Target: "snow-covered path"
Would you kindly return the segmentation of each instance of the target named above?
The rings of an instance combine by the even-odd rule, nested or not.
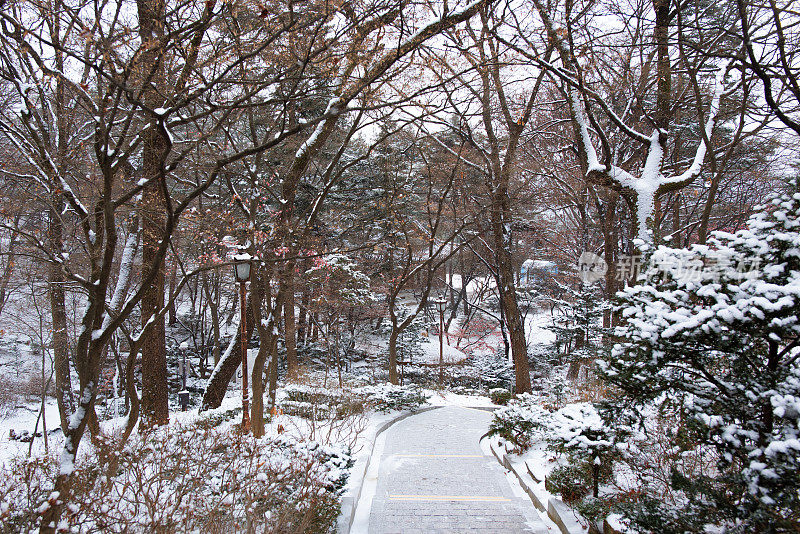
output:
[[[547,533],[548,529],[541,521],[531,503],[492,455],[480,447],[479,439],[487,430],[492,415],[488,412],[463,407],[449,406],[419,414],[397,423],[381,435],[375,449],[373,461],[380,459],[368,475],[357,516],[352,532],[375,534],[401,533],[406,534],[431,533]]]

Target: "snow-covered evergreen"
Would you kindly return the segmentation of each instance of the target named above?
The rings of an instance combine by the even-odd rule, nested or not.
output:
[[[621,411],[639,415],[644,407],[667,400],[678,403],[687,417],[684,423],[699,447],[710,446],[718,452],[718,470],[688,481],[675,472],[675,486],[682,489],[686,514],[703,512],[704,520],[731,527],[740,532],[773,531],[794,523],[800,502],[800,321],[800,181],[793,179],[784,194],[775,195],[749,220],[746,228],[734,233],[716,232],[707,245],[678,249],[662,246],[652,250],[642,284],[627,288],[620,295],[626,324],[616,332],[625,340],[616,345],[600,367],[603,376],[624,394],[609,406],[612,422]],[[674,511],[663,505],[654,512],[673,517]]]

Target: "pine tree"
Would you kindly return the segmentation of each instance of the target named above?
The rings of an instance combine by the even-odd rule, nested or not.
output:
[[[548,328],[556,334],[556,343],[559,347],[564,346],[570,363],[569,378],[576,378],[581,364],[592,361],[597,358],[602,336],[605,332],[602,327],[602,316],[608,305],[604,298],[599,286],[582,284],[575,287],[565,284],[558,283],[560,296],[556,299],[551,299],[551,303],[558,307],[560,315],[554,319],[553,325]]]
[[[617,330],[624,338],[600,365],[602,375],[624,393],[607,414],[618,420],[621,413],[639,414],[644,407],[667,398],[680,403],[687,416],[688,428],[696,433],[697,445],[718,451],[718,472],[690,478],[673,473],[672,487],[687,496],[682,514],[652,502],[638,513],[640,524],[672,524],[667,530],[686,531],[710,522],[734,527],[735,532],[768,532],[795,531],[800,525],[800,361],[800,181],[793,179],[787,192],[776,195],[749,220],[746,228],[733,234],[716,232],[707,245],[696,245],[689,249],[675,249],[663,246],[651,251],[644,283],[624,290],[622,300],[626,325]]]

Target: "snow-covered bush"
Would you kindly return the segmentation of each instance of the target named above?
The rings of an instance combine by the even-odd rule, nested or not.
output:
[[[365,405],[382,412],[386,412],[394,410],[413,410],[427,403],[428,398],[420,389],[415,386],[401,386],[389,384],[381,384],[383,385],[361,387],[355,390],[364,400]]]
[[[510,390],[503,388],[493,388],[489,390],[489,395],[490,399],[494,404],[505,405],[514,397]]]
[[[400,386],[388,384],[373,386],[365,386],[349,389],[336,390],[302,385],[288,385],[283,391],[283,399],[278,402],[285,414],[299,416],[309,419],[320,420],[334,418],[341,418],[361,413],[367,408],[383,412],[395,410],[415,409],[427,403],[427,398],[417,386]]]
[[[341,418],[364,412],[364,405],[359,395],[351,390],[339,390],[296,384],[289,384],[283,390],[282,398],[279,402],[279,406],[285,414],[298,416],[308,419],[321,420],[335,418]]]
[[[475,363],[480,370],[480,376],[481,382],[490,388],[497,387],[513,390],[515,383],[515,377],[513,365],[506,354],[503,346],[498,346],[493,355],[487,355],[483,358],[477,356]]]
[[[715,471],[691,477],[675,471],[670,487],[682,497],[669,504],[653,504],[641,513],[640,527],[648,519],[673,524],[677,513],[686,524],[711,523],[740,532],[795,530],[800,527],[800,353],[800,184],[795,178],[788,192],[774,197],[737,233],[715,233],[707,246],[677,249],[662,246],[650,252],[643,284],[628,288],[621,294],[626,324],[616,333],[623,338],[601,365],[601,374],[624,394],[614,405],[615,410],[635,416],[665,394],[677,400],[699,447],[714,447],[718,460]]]
[[[577,457],[585,457],[593,462],[617,450],[618,437],[615,430],[604,422],[594,405],[590,403],[576,403],[567,405],[553,413],[548,420],[548,441],[553,449],[558,452],[564,452]]]
[[[211,410],[201,413],[195,423],[198,428],[209,429],[220,426],[224,422],[232,420],[237,417],[241,417],[242,408],[238,407],[233,409],[225,410],[217,409]]]
[[[621,452],[627,450],[631,444],[625,442],[632,432],[619,424],[616,428],[609,425],[602,419],[595,406],[590,403],[576,403],[567,405],[552,414],[548,421],[547,441],[551,450],[566,456],[567,463],[554,469],[547,478],[546,488],[553,493],[559,493],[566,502],[572,502],[587,515],[602,515],[605,511],[597,502],[600,496],[600,484],[611,481],[613,475],[614,463],[619,457]],[[591,499],[584,501],[579,500],[591,493]]]
[[[562,500],[566,503],[575,506],[579,505],[580,501],[590,493],[592,482],[590,473],[584,465],[568,464],[554,467],[545,480],[545,488],[551,493],[555,495],[560,495]]]
[[[283,435],[276,438],[255,439],[231,429],[217,430],[173,426],[159,429],[145,436],[135,435],[121,451],[108,450],[111,462],[102,465],[86,462],[77,464],[74,494],[59,526],[71,532],[222,532],[276,531],[332,532],[339,512],[339,498],[352,465],[349,455],[341,450],[311,442],[301,443]],[[5,469],[0,480],[0,514],[4,532],[20,532],[35,529],[41,514],[58,495],[50,494],[57,466],[53,458],[33,459],[16,460]]]
[[[681,405],[666,397],[646,409],[645,418],[646,428],[634,440],[628,439],[635,447],[630,454],[624,455],[616,467],[616,488],[610,488],[601,498],[606,513],[612,511],[620,513],[629,520],[634,519],[639,531],[666,533],[703,532],[706,524],[713,524],[717,506],[710,506],[698,499],[693,503],[686,499],[681,481],[701,480],[718,475],[717,462],[719,454],[715,448],[702,442],[701,436],[696,434],[685,421]],[[692,507],[689,513],[685,513],[687,505]]]
[[[535,436],[545,437],[551,413],[539,404],[538,398],[528,394],[521,394],[509,401],[506,406],[495,411],[489,429],[489,435],[496,435],[513,444],[518,452],[524,452],[531,447]]]
[[[524,452],[537,442],[546,443],[549,449],[563,458],[563,463],[555,467],[546,477],[546,488],[552,493],[561,495],[565,502],[584,508],[593,515],[601,515],[608,510],[594,505],[594,501],[599,495],[599,484],[611,481],[615,462],[633,446],[626,442],[633,430],[610,427],[602,418],[592,403],[569,404],[554,412],[541,405],[541,399],[531,395],[521,395],[510,401],[509,405],[496,411],[490,426],[489,435],[497,435],[514,445],[518,453]],[[591,493],[593,499],[581,500]]]
[[[571,389],[572,385],[571,381],[560,374],[556,374],[547,382],[547,391],[550,398],[555,400],[555,405],[560,408],[562,405]]]

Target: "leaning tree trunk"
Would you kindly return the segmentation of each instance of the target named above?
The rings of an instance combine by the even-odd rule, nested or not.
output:
[[[224,397],[229,383],[241,364],[241,329],[237,327],[237,333],[231,341],[227,349],[215,367],[207,383],[201,404],[200,411],[211,409],[219,407]],[[246,306],[247,310],[246,324],[248,340],[252,334],[255,321],[253,316],[251,303],[252,297],[252,292],[248,297]]]
[[[89,251],[93,266],[92,276],[97,282],[88,291],[88,305],[82,321],[82,332],[78,337],[75,352],[76,356],[75,365],[79,380],[80,394],[77,399],[77,406],[68,426],[63,429],[64,437],[64,444],[60,459],[58,472],[51,495],[57,495],[48,500],[48,505],[41,513],[39,534],[55,534],[64,508],[70,502],[75,475],[74,465],[81,439],[89,422],[89,414],[93,413],[97,394],[97,387],[106,339],[94,339],[92,333],[103,325],[105,314],[105,297],[107,290],[107,278],[98,278],[99,273],[97,258],[103,241],[112,251],[116,244],[115,229],[111,226],[104,229],[99,226],[96,243],[90,243]]]

